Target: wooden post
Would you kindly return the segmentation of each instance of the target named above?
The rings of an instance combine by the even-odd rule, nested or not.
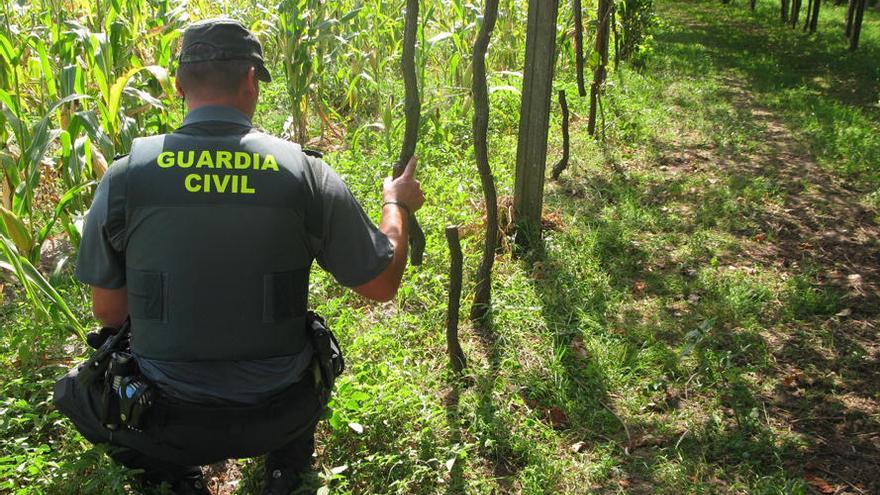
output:
[[[447,350],[450,360],[450,364],[454,372],[459,375],[466,366],[466,359],[458,338],[458,332],[459,314],[462,285],[463,257],[460,242],[458,226],[451,226],[446,228],[446,236],[451,258],[451,263],[449,275],[449,292],[446,329]]]
[[[484,16],[474,47],[472,91],[474,104],[473,129],[475,158],[481,180],[486,208],[486,224],[483,256],[476,275],[476,287],[470,315],[470,319],[479,325],[485,322],[485,318],[491,307],[491,277],[498,237],[497,193],[489,162],[487,141],[488,133],[489,107],[486,71],[486,54],[496,21],[498,9],[498,0],[486,0]]]
[[[522,94],[515,183],[514,190],[514,213],[517,227],[522,234],[524,230],[539,229],[542,211],[552,84],[556,54],[556,23],[558,11],[558,0],[529,0],[523,89]]]

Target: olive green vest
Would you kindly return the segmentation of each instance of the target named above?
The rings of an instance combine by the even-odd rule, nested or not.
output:
[[[124,253],[132,331],[131,348],[137,355],[150,359],[174,361],[226,361],[258,359],[296,354],[304,347],[306,337],[304,325],[309,285],[309,272],[314,256],[309,242],[320,237],[321,204],[315,193],[321,168],[304,154],[298,145],[253,131],[243,134],[217,137],[171,134],[135,140],[128,160],[111,167],[107,232],[114,246]]]

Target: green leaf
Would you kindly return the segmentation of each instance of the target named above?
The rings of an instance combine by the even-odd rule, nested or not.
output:
[[[0,217],[2,221],[3,234],[13,241],[18,251],[23,253],[30,252],[33,246],[33,238],[29,230],[20,217],[4,207],[0,205]]]

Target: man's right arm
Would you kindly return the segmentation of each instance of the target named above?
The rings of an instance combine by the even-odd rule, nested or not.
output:
[[[367,283],[353,288],[354,291],[362,296],[376,301],[385,302],[394,298],[401,283],[403,273],[406,266],[408,251],[408,217],[422,206],[425,199],[420,187],[420,183],[415,179],[415,171],[418,160],[414,156],[408,164],[403,174],[397,179],[386,178],[384,185],[383,197],[385,202],[379,230],[387,236],[394,248],[394,254],[391,262],[382,273]]]

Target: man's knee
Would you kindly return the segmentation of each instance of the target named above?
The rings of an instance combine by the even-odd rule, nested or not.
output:
[[[109,431],[103,426],[95,406],[100,398],[93,395],[101,393],[96,387],[87,387],[81,384],[77,378],[76,370],[74,369],[56,382],[54,387],[53,402],[55,406],[64,416],[68,417],[80,433],[92,443],[107,443],[110,439]]]

